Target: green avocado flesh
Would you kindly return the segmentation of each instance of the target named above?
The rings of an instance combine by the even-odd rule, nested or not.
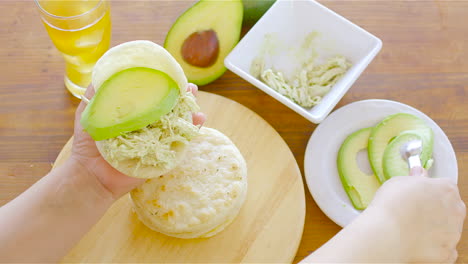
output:
[[[383,159],[383,168],[384,174],[387,179],[397,176],[409,176],[409,169],[408,162],[405,160],[403,158],[400,150],[403,145],[412,140],[422,140],[420,136],[416,133],[412,131],[408,131],[403,133],[395,138],[386,148],[384,152]]]
[[[153,69],[142,67],[137,67],[124,70],[114,74],[106,81],[101,86],[85,109],[83,113],[80,121],[85,131],[89,133],[93,139],[97,141],[116,137],[124,133],[140,129],[158,120],[164,115],[170,112],[175,105],[179,94],[179,87],[173,79],[163,72]]]
[[[273,4],[276,0],[243,0],[244,12],[243,26],[251,26],[256,23]]]
[[[182,67],[189,81],[198,85],[205,85],[219,78],[226,70],[224,63],[225,58],[238,42],[240,37],[243,15],[243,5],[241,0],[217,1],[201,0],[183,13],[175,22],[168,33],[165,40],[164,46]]]
[[[418,135],[422,139],[423,149],[420,156],[422,164],[425,165],[432,155],[433,141],[433,134],[431,129],[426,125],[424,121],[414,115],[403,113],[399,113],[387,117],[373,128],[369,139],[368,154],[371,167],[378,179],[382,183],[401,172],[399,168],[389,169],[394,165],[403,166],[402,162],[397,162],[397,156],[401,154],[396,145],[401,143],[401,139],[397,138],[402,134],[410,133]],[[386,174],[383,167],[384,159],[384,154],[388,145],[392,145],[392,149],[389,148],[385,158],[391,158],[385,162],[387,167]]]
[[[353,133],[346,138],[339,151],[337,161],[337,165],[340,178],[344,188],[354,207],[359,210],[362,210],[366,208],[372,200],[380,184],[375,175],[369,175],[365,173],[360,169],[356,160],[357,154],[362,150],[367,148],[368,144],[368,140],[372,130],[372,128],[364,128]]]

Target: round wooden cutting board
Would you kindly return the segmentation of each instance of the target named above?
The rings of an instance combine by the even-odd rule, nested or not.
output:
[[[248,193],[246,202],[234,222],[218,235],[207,239],[191,239],[187,240],[168,237],[149,229],[140,222],[131,208],[130,197],[126,195],[116,202],[90,231],[69,253],[62,262],[105,262],[109,263],[122,262],[201,262],[205,263],[224,262],[292,262],[301,239],[305,216],[305,202],[304,189],[300,171],[293,155],[287,145],[277,132],[264,120],[246,107],[224,97],[199,91],[198,100],[203,112],[207,114],[208,119],[205,126],[217,129],[231,138],[246,159],[248,167]],[[59,166],[70,156],[72,138],[63,148],[54,165]]]

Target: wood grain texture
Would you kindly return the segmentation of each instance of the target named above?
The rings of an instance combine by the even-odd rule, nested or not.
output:
[[[383,49],[341,101],[337,107],[362,99],[381,98],[399,101],[417,108],[428,115],[439,124],[449,137],[456,151],[459,168],[459,186],[463,200],[468,201],[468,37],[468,0],[410,0],[406,1],[360,0],[324,0],[323,4],[359,25],[382,39]],[[72,134],[73,114],[78,102],[75,98],[69,96],[63,85],[64,62],[51,43],[31,1],[1,1],[0,32],[0,174],[0,204],[4,204],[16,196],[46,173],[62,147]],[[217,81],[200,89],[228,97],[252,109],[275,128],[291,148],[302,171],[305,147],[308,139],[316,126],[295,113],[232,73],[228,72]],[[193,1],[119,1],[112,1],[113,33],[113,45],[129,40],[146,39],[162,43],[170,26],[176,18]],[[295,260],[300,260],[341,230],[323,214],[306,190],[306,222],[301,244]],[[465,225],[459,249],[459,263],[468,263],[468,225]]]
[[[186,262],[199,263],[276,262],[289,262],[293,260],[301,239],[304,224],[305,210],[305,196],[301,174],[294,157],[287,145],[278,133],[258,115],[241,105],[224,97],[204,92],[199,92],[198,101],[202,111],[211,117],[204,125],[216,129],[231,138],[246,159],[248,171],[248,192],[246,201],[234,222],[218,235],[208,239],[193,239],[187,240],[168,237],[146,228],[132,211],[130,199],[127,194],[116,202],[96,225],[64,259],[65,263],[80,263],[84,262],[105,263],[128,262],[151,263],[175,263]],[[71,155],[71,139],[58,156],[54,166],[59,166]]]

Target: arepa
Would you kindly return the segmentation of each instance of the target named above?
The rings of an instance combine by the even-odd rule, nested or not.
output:
[[[198,134],[198,128],[192,124],[191,112],[198,112],[199,108],[193,95],[186,91],[187,85],[187,80],[181,67],[173,57],[162,47],[150,41],[139,40],[121,44],[110,49],[99,59],[94,68],[92,75],[92,82],[96,91],[113,75],[124,70],[135,67],[144,67],[158,70],[164,72],[176,82],[181,91],[176,104],[172,110],[155,122],[141,129],[129,132],[116,137],[96,142],[97,147],[104,158],[116,169],[129,176],[140,178],[149,178],[156,177],[171,170],[179,163],[190,140]]]
[[[149,228],[172,237],[185,238],[210,237],[220,232],[233,221],[239,212],[246,198],[247,192],[247,165],[241,153],[230,139],[220,132],[214,129],[203,127],[200,131],[200,135],[192,139],[183,160],[178,167],[168,173],[153,179],[149,179],[142,185],[131,192],[134,209],[141,221]]]

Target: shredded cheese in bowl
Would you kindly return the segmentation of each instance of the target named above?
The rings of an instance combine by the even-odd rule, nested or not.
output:
[[[309,108],[319,104],[325,94],[329,92],[331,88],[346,72],[351,67],[351,63],[343,56],[337,56],[329,59],[322,65],[317,65],[312,61],[306,64],[299,73],[294,76],[291,80],[286,79],[282,73],[271,68],[264,69],[263,60],[259,57],[252,62],[251,73],[273,89],[291,100],[302,107]]]

